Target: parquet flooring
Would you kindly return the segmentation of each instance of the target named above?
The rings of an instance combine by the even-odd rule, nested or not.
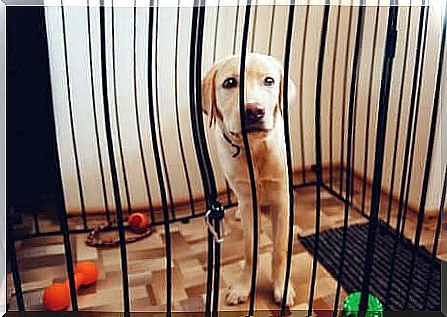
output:
[[[202,218],[196,218],[187,223],[175,223],[170,226],[173,259],[172,264],[173,311],[204,311],[206,279],[207,251],[206,227]],[[132,311],[164,311],[166,302],[166,264],[163,227],[159,226],[151,236],[141,241],[127,245],[128,273]],[[18,241],[16,245],[24,295],[27,310],[43,310],[41,299],[43,289],[51,284],[65,279],[65,260],[62,237],[50,236]],[[85,234],[71,234],[71,240],[75,261],[89,260],[94,261],[99,265],[100,275],[96,284],[78,291],[78,301],[79,309],[89,311],[122,311],[122,278],[119,248],[107,249],[95,249],[85,245]],[[296,236],[315,233],[315,187],[306,187],[295,190],[295,216],[292,279],[297,291],[297,303],[293,310],[307,310],[311,277],[313,256],[302,247]],[[222,246],[220,293],[219,308],[223,311],[245,311],[248,307],[247,303],[229,307],[224,302],[225,290],[237,277],[241,269],[243,254],[241,224],[233,218],[236,207],[226,211],[225,223],[228,233]],[[272,240],[269,215],[261,213],[261,228],[258,279],[255,308],[261,312],[276,312],[279,308],[273,301],[270,283],[270,271]],[[329,310],[333,307],[336,280],[318,263],[314,305],[314,312],[320,316],[324,310]],[[343,225],[343,204],[333,196],[323,190],[321,212],[321,231]],[[434,221],[429,219],[425,223],[422,244],[431,248],[434,229]],[[411,238],[414,233],[416,220],[414,215],[409,214],[406,231],[407,238]],[[352,209],[350,213],[350,224],[368,221],[358,212]],[[11,310],[16,308],[10,273],[8,279]],[[441,243],[438,254],[441,258],[446,259],[445,243]],[[392,224],[396,222],[396,215],[392,213]],[[385,219],[386,213],[381,211],[381,218]],[[341,300],[347,295],[342,291]]]

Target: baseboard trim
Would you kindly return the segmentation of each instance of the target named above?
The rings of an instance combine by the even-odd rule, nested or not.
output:
[[[311,182],[315,181],[315,165],[310,165],[305,167],[305,169],[294,169],[294,182],[295,184],[303,182],[303,174],[306,174],[306,182]],[[188,197],[183,197],[175,200],[174,207],[179,214],[187,212],[190,208],[190,201]],[[205,209],[205,197],[201,195],[202,196],[193,196],[193,202],[196,209]],[[398,204],[399,200],[398,196],[389,192],[387,188],[382,187],[381,192],[383,198],[389,199],[391,194],[393,204]],[[323,180],[327,185],[329,182],[329,174],[331,167],[329,163],[324,163],[322,166],[322,172]],[[219,200],[225,204],[228,202],[227,194],[227,190],[220,190],[218,193]],[[363,173],[355,169],[353,173],[356,180],[355,184],[363,183]],[[132,211],[147,213],[149,209],[149,206],[143,206],[133,206]],[[439,210],[426,210],[425,213],[426,217],[431,218],[438,216]],[[87,212],[88,216],[97,216],[104,215],[104,210],[91,210]],[[155,216],[158,216],[162,214],[162,204],[155,204],[153,208]],[[332,166],[333,173],[339,175],[341,167],[340,162],[334,162]],[[408,207],[408,211],[414,214],[418,214],[418,206],[409,203]],[[81,215],[81,211],[77,209],[73,211],[73,209],[67,212],[69,217],[76,217]],[[367,177],[366,180],[367,190],[372,189],[372,179]],[[230,193],[232,202],[236,202],[236,198],[234,194]],[[110,210],[111,213],[115,213],[117,210]],[[127,209],[122,212],[128,213]],[[344,168],[344,174],[346,174],[346,170]],[[172,206],[168,206],[169,210]]]

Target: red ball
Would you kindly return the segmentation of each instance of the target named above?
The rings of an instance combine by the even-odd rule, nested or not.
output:
[[[141,213],[133,213],[128,217],[128,222],[130,229],[136,232],[140,232],[144,230],[148,227],[149,223],[149,218],[145,215]]]
[[[56,283],[45,289],[43,296],[43,304],[47,310],[55,311],[59,311],[67,309],[70,305],[70,293],[68,288],[65,283]]]
[[[81,285],[84,286],[88,286],[95,283],[97,281],[98,275],[98,270],[97,266],[94,262],[88,261],[84,261],[86,262],[81,262],[76,265],[75,268],[75,274],[78,275],[78,279],[80,279]],[[76,277],[75,280],[76,282]]]

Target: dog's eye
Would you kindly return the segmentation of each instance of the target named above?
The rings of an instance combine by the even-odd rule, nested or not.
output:
[[[224,80],[226,81],[224,81],[222,86],[224,87],[222,88],[229,89],[233,88],[237,86],[237,80],[235,78],[231,77],[226,79]]]
[[[265,87],[266,86],[273,86],[275,82],[273,78],[271,77],[266,77],[264,80]]]

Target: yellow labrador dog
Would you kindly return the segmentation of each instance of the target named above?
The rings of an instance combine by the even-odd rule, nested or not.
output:
[[[246,59],[245,92],[245,121],[255,174],[259,206],[269,207],[272,221],[273,244],[272,265],[273,295],[276,302],[280,303],[282,299],[286,266],[288,230],[288,187],[286,157],[282,112],[283,70],[281,64],[272,57],[258,54],[248,54]],[[202,81],[203,109],[208,116],[210,125],[214,128],[220,162],[227,180],[237,196],[244,235],[244,244],[245,264],[240,276],[230,287],[226,296],[226,303],[235,305],[246,301],[250,292],[253,245],[253,219],[252,200],[247,163],[243,145],[240,117],[239,94],[239,81],[240,59],[236,56],[231,56],[216,63],[208,72]],[[290,282],[286,303],[289,308],[295,303],[295,291]],[[289,79],[289,102],[295,97],[295,87]]]

